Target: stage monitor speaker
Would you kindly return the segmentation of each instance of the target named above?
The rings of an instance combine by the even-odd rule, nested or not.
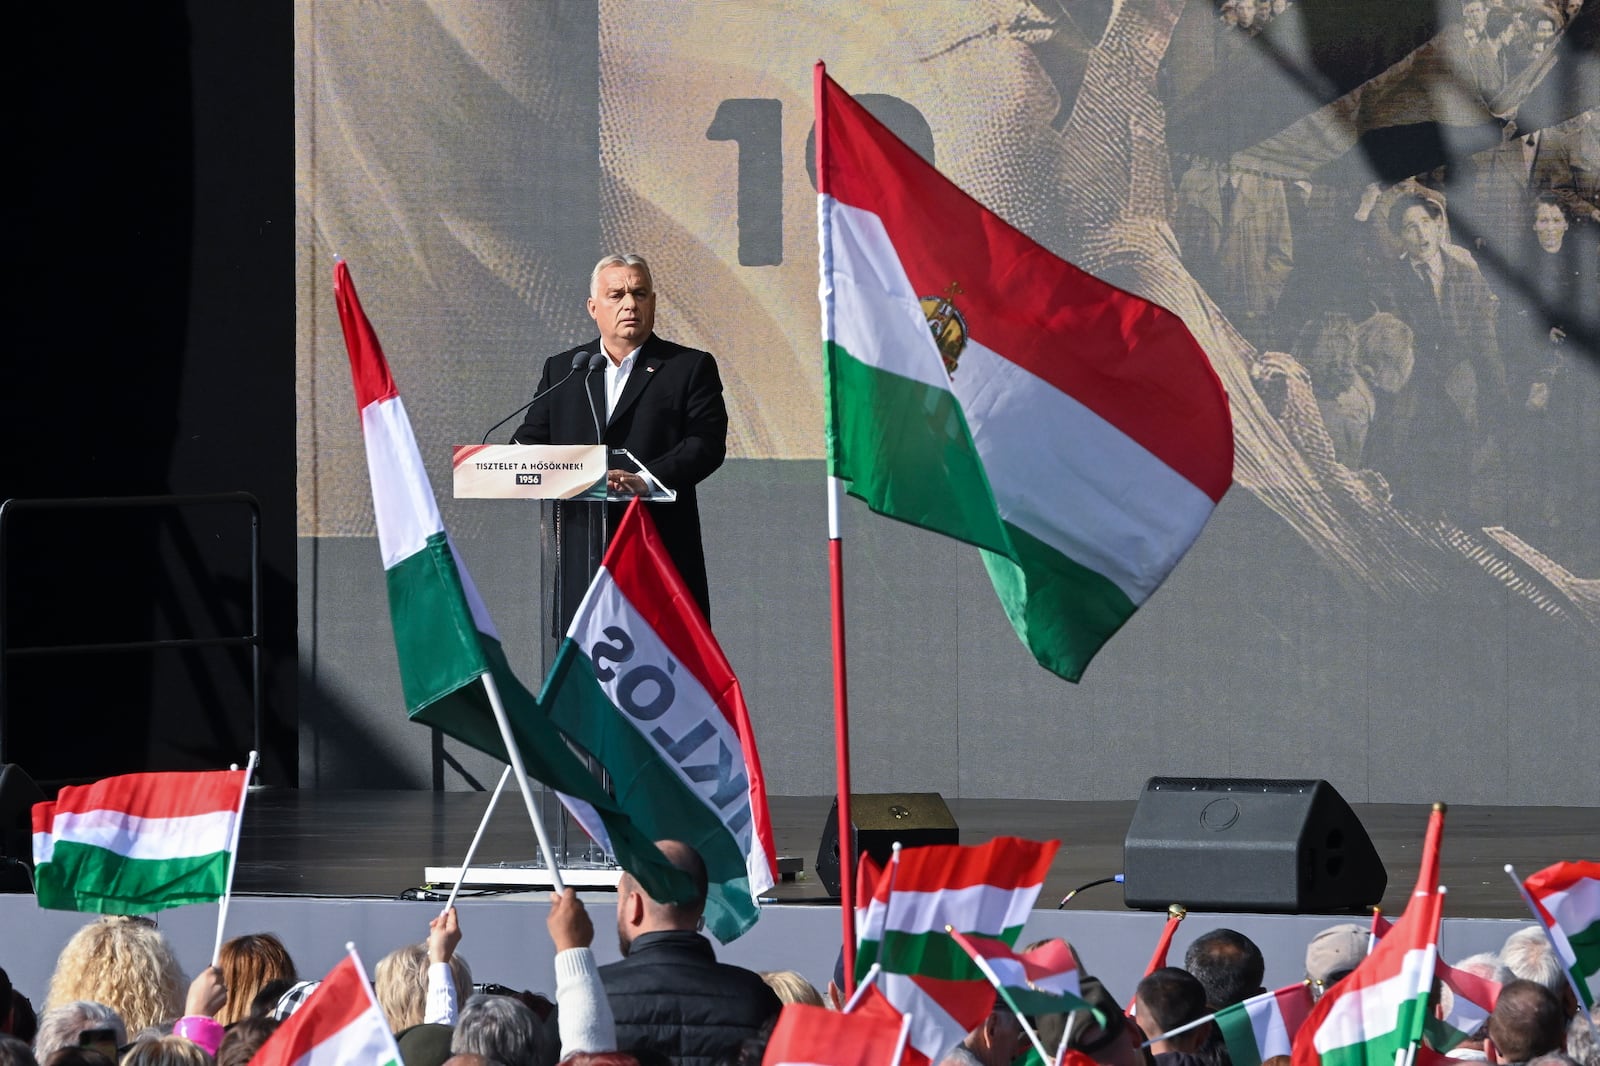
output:
[[[1163,910],[1175,902],[1194,910],[1299,913],[1355,912],[1380,902],[1387,884],[1387,873],[1368,835],[1352,809],[1327,781],[1224,778],[1154,778],[1145,783],[1124,843],[1124,899],[1129,908]]]
[[[31,876],[32,854],[32,806],[46,799],[41,790],[17,764],[0,764],[0,892],[20,893],[33,891]]]
[[[864,851],[886,864],[896,840],[905,848],[936,844],[959,844],[959,830],[940,793],[903,793],[853,794],[850,805],[857,853]],[[841,883],[838,806],[837,797],[830,810],[823,832],[815,865],[817,876],[829,895],[839,896]]]

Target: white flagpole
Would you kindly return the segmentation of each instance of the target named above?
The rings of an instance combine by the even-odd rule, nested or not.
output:
[[[513,767],[508,763],[491,795],[487,806],[464,859],[456,882],[441,912],[441,916],[454,906],[476,851]]]
[[[852,1012],[859,1004],[865,993],[875,982],[881,972],[881,966],[875,961],[863,977],[840,1012],[846,1014]]]
[[[237,854],[243,819],[243,813],[251,779],[258,760],[258,753],[252,750],[249,754],[244,776],[244,781],[229,844],[229,855],[224,892],[219,903],[218,920],[211,966],[218,966],[220,962],[220,950],[223,943],[224,931],[231,894],[231,889],[237,864]],[[237,771],[237,763],[229,768]]]
[[[549,843],[546,830],[534,800],[522,757],[511,730],[509,719],[493,676],[487,671],[481,675],[507,755],[509,764],[514,772],[542,854],[551,878],[553,891],[559,894],[565,890],[554,851]]]
[[[913,1020],[912,1012],[908,1011],[903,1015],[901,1028],[894,1054],[890,1062],[890,1066],[898,1066],[902,1061],[909,1039],[910,1030]]]
[[[1076,1011],[1066,1013],[1064,1020],[1063,1032],[1054,1061],[1055,1066],[1061,1066],[1065,1053],[1068,1048],[1070,1037],[1074,1026]]]

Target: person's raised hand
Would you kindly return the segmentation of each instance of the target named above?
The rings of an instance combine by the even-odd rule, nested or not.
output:
[[[214,966],[209,966],[198,974],[191,982],[186,996],[184,1012],[186,1016],[213,1016],[226,1004],[227,992],[220,970]]]
[[[429,964],[450,963],[462,936],[459,927],[456,908],[450,907],[430,921],[427,942]]]
[[[547,916],[547,926],[557,951],[591,946],[594,936],[594,927],[585,907],[572,887],[559,894],[552,893],[550,910]]]

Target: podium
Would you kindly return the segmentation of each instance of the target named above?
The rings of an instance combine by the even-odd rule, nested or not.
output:
[[[556,564],[553,637],[559,641],[577,604],[563,578],[568,550],[562,548],[561,508],[586,508],[584,527],[578,539],[584,573],[591,577],[598,569],[609,540],[608,504],[623,504],[637,498],[656,503],[676,502],[677,495],[626,449],[595,445],[479,445],[455,445],[452,456],[453,494],[456,499],[540,500],[552,504],[541,515],[541,551]],[[569,846],[569,822],[565,810],[541,783],[542,815],[548,821],[553,807],[556,817],[554,846],[564,881],[578,887],[614,887],[622,871],[585,837],[582,855]],[[552,881],[541,859],[469,866],[464,877],[460,867],[425,867],[425,882],[525,889],[549,887]],[[608,471],[615,468],[639,475],[647,483],[646,493],[614,493],[608,489]],[[576,749],[605,783],[605,775],[587,754]]]

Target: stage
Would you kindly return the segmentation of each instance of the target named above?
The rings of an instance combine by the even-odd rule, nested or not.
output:
[[[336,962],[346,941],[355,942],[369,968],[385,953],[409,939],[421,939],[439,904],[422,882],[426,866],[459,866],[488,801],[485,793],[404,791],[305,791],[261,789],[248,798],[226,934],[273,930],[284,939],[305,977],[319,975]],[[1023,938],[1063,935],[1078,948],[1086,966],[1121,998],[1130,993],[1152,950],[1164,916],[1124,909],[1120,885],[1086,889],[1059,911],[1055,905],[1069,889],[1121,871],[1122,847],[1135,802],[948,800],[963,843],[979,843],[1001,833],[1063,841]],[[1440,879],[1449,889],[1441,948],[1448,959],[1497,948],[1506,935],[1530,920],[1503,866],[1510,862],[1525,876],[1557,860],[1600,857],[1600,813],[1591,808],[1459,806],[1447,812]],[[802,874],[773,888],[762,919],[748,935],[718,951],[720,956],[757,969],[795,968],[820,985],[826,982],[838,950],[840,915],[815,875],[814,865],[830,797],[771,797],[777,853],[803,859]],[[550,947],[543,926],[545,891],[472,892],[462,901],[463,951],[478,979],[550,992]],[[39,1005],[57,953],[86,916],[38,910],[30,896],[0,896],[0,967]],[[1174,938],[1173,962],[1192,938],[1219,925],[1239,929],[1257,941],[1267,958],[1269,987],[1301,977],[1304,944],[1316,932],[1349,916],[1192,913]],[[1418,804],[1354,804],[1389,873],[1384,912],[1398,915],[1413,881],[1429,807]],[[529,861],[536,845],[519,795],[501,797],[474,864]],[[206,964],[215,934],[216,906],[196,906],[163,913],[159,919],[190,975]],[[596,949],[603,962],[616,956],[608,891],[585,892],[598,930]]]

